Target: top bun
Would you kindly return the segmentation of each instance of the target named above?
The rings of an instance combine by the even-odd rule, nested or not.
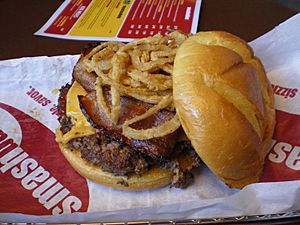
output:
[[[198,154],[212,172],[231,187],[241,188],[248,184],[259,181],[263,168],[265,158],[268,152],[275,124],[275,114],[272,90],[261,62],[254,56],[251,48],[246,42],[231,34],[224,32],[200,32],[186,39],[178,50],[175,58],[173,74],[173,85],[174,103],[184,130]]]

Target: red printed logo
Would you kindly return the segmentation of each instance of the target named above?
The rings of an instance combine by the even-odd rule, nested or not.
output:
[[[1,120],[0,133],[0,212],[9,212],[39,215],[53,215],[76,212],[83,212],[87,211],[89,200],[89,192],[86,179],[80,176],[69,164],[62,154],[55,140],[55,135],[46,127],[38,121],[26,114],[6,104],[0,103],[0,116]]]
[[[275,132],[273,136],[272,148],[271,151],[267,157],[267,161],[265,167],[264,174],[261,180],[262,181],[266,182],[281,181],[300,180],[300,116],[277,110],[276,111],[276,123]]]

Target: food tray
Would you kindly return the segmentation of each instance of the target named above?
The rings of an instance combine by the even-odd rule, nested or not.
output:
[[[106,223],[106,222],[82,223],[69,223],[70,225],[74,224],[79,225],[135,225],[133,224],[142,225],[159,225],[157,224],[176,225],[209,224],[300,224],[300,211],[295,212],[285,213],[272,214],[260,215],[242,216],[236,217],[212,218],[195,219],[179,220],[172,220],[150,221],[151,220],[143,221],[128,221],[110,222]],[[45,223],[25,223],[30,225],[43,224],[47,224]],[[7,223],[10,225],[20,225],[20,223]]]
[[[270,223],[274,224],[276,221],[276,224],[285,224],[289,221],[290,222],[296,222],[298,221],[300,225],[300,210],[299,212],[283,213],[276,214],[256,215],[249,216],[231,217],[222,218],[196,219],[183,220],[155,221],[137,221],[127,222],[105,223],[98,223],[96,224],[103,225],[134,225],[132,224],[146,225],[161,224],[179,225],[187,224],[185,225],[192,224],[224,224],[224,223],[228,224],[237,223],[242,224],[250,222],[253,224],[253,222],[258,222],[266,224]],[[83,225],[85,224],[80,224]]]

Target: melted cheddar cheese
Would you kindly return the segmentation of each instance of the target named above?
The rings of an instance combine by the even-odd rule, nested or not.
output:
[[[72,123],[73,125],[70,131],[64,134],[60,133],[62,132],[57,131],[59,141],[63,143],[64,144],[68,143],[71,139],[78,137],[86,136],[91,135],[96,133],[96,129],[92,127],[83,114],[80,108],[78,97],[78,96],[83,95],[84,97],[87,93],[82,86],[75,81],[69,90],[66,97],[66,115],[71,118]]]

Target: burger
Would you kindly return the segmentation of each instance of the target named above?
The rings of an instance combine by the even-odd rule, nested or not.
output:
[[[179,188],[186,188],[193,180],[193,169],[199,167],[204,162],[214,174],[231,187],[240,188],[259,180],[268,151],[275,123],[273,96],[262,65],[254,55],[252,49],[240,38],[225,32],[201,32],[191,36],[175,31],[165,36],[157,35],[151,37],[139,39],[129,43],[107,42],[85,49],[74,67],[71,83],[61,87],[59,102],[60,115],[59,120],[60,126],[56,132],[56,138],[63,154],[77,172],[83,176],[99,184],[121,190],[146,190],[169,185]]]

